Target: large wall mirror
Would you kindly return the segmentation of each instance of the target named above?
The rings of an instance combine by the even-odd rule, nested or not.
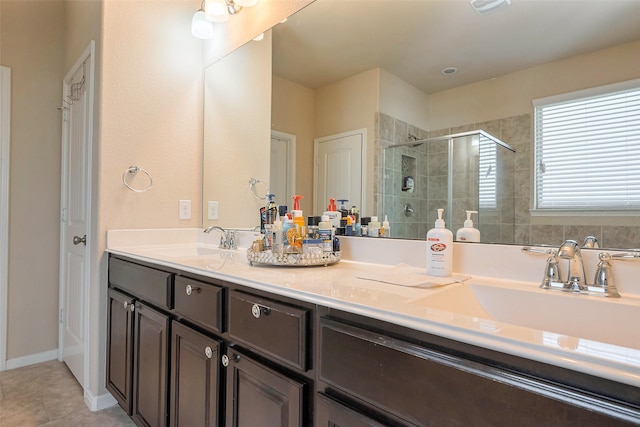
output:
[[[248,179],[254,177],[268,182],[270,174],[284,179],[291,174],[270,161],[270,139],[281,142],[280,159],[295,159],[294,175],[287,184],[305,198],[301,203],[306,216],[325,211],[327,200],[314,200],[314,152],[322,140],[363,130],[362,171],[363,215],[390,216],[393,237],[423,239],[425,231],[434,224],[436,206],[429,205],[426,194],[436,191],[425,168],[439,161],[428,157],[428,144],[419,146],[410,142],[481,130],[514,148],[509,179],[501,178],[512,200],[502,212],[480,213],[480,228],[484,243],[546,244],[558,245],[565,239],[581,240],[588,235],[595,235],[603,247],[640,248],[640,215],[531,215],[531,163],[533,99],[640,78],[640,3],[636,1],[573,1],[559,2],[512,0],[509,6],[481,15],[466,1],[358,1],[318,0],[273,28],[263,42],[251,42],[205,70],[205,89],[217,99],[215,112],[208,106],[210,95],[205,94],[205,159],[203,183],[203,225],[257,226],[260,203],[249,191]],[[223,105],[234,97],[230,91],[220,97],[211,91],[210,80],[229,89],[236,85],[246,88],[271,83],[270,102],[265,92],[242,95],[248,105]],[[402,157],[408,159],[417,191],[394,193],[393,186],[403,187]],[[235,114],[224,123],[237,122],[242,131],[225,131],[222,139],[211,123],[230,111]],[[445,199],[453,211],[448,227],[454,230],[463,223],[465,206]],[[248,50],[260,50],[258,62],[239,60],[229,69],[225,64],[236,55],[248,55]],[[248,112],[271,103],[269,128],[254,129],[265,124],[264,111],[254,120]],[[208,219],[208,200],[219,201],[220,215],[218,222]],[[256,64],[261,64],[260,77],[250,76],[246,84],[237,79],[249,69],[256,71]],[[208,189],[214,181],[225,188],[215,193]],[[411,219],[403,219],[407,204],[414,210]],[[233,206],[233,219],[225,215],[226,206]],[[245,151],[241,157],[233,154],[239,144]],[[216,75],[218,68],[226,69],[224,79]],[[287,153],[283,139],[295,149]],[[273,60],[270,68],[265,53]],[[234,157],[230,164],[225,156]]]

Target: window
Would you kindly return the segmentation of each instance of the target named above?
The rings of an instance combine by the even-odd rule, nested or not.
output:
[[[497,182],[496,178],[497,174],[496,168],[497,164],[497,143],[480,133],[479,138],[479,175],[478,179],[479,189],[479,207],[482,209],[493,209],[497,208]]]
[[[596,210],[623,210],[640,209],[640,80],[621,83],[534,101],[535,113],[535,209]]]

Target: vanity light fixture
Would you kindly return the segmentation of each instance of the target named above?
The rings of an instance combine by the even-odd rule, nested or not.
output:
[[[244,7],[250,7],[255,5],[258,0],[203,0],[200,8],[194,15],[192,21],[192,33],[194,37],[205,39],[209,39],[213,37],[213,23],[218,23],[227,22],[231,15],[235,15]]]

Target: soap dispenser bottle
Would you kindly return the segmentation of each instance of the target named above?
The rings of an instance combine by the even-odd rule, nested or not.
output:
[[[471,216],[472,213],[479,213],[476,211],[467,210],[466,212],[467,218],[464,222],[463,227],[457,230],[456,235],[456,241],[467,242],[480,242],[480,231],[476,228],[474,228],[473,223]]]
[[[445,221],[441,218],[445,209],[438,209],[438,218],[435,222],[435,228],[430,229],[427,233],[426,237],[427,243],[427,274],[433,276],[444,277],[452,275],[453,253],[453,233],[449,230],[445,228]]]

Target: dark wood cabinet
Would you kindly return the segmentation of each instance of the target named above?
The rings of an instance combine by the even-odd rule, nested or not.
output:
[[[375,420],[370,416],[363,413],[357,409],[350,407],[346,404],[323,393],[318,393],[316,400],[316,427],[409,427],[409,425],[386,421],[382,423]]]
[[[509,426],[556,426],[581,425],[593,427],[638,425],[640,412],[628,406],[575,389],[458,355],[450,354],[375,331],[327,319],[321,319],[320,378],[331,389],[336,389],[376,411],[384,413],[418,426],[485,426],[490,427]]]
[[[215,427],[219,425],[220,419],[219,402],[221,397],[220,392],[220,354],[221,342],[204,335],[185,325],[172,321],[171,358],[170,427]]]
[[[134,313],[134,334],[133,371],[133,399],[132,418],[137,425],[155,427],[163,427],[167,425],[168,377],[168,350],[169,316],[141,302],[136,302]]]
[[[304,408],[305,384],[266,366],[238,351],[233,349],[228,349],[223,364],[227,364],[227,382],[226,386],[227,400],[226,420],[224,426],[229,427],[302,427],[304,423]]]
[[[139,426],[171,427],[329,427],[524,426],[640,426],[640,391],[637,387],[454,340],[353,313],[315,305],[241,285],[160,268],[111,255],[109,265],[106,387]]]
[[[132,411],[132,381],[133,333],[133,320],[134,298],[112,289],[108,290],[107,326],[107,349],[106,372],[106,388],[114,397],[122,408],[130,415]]]

